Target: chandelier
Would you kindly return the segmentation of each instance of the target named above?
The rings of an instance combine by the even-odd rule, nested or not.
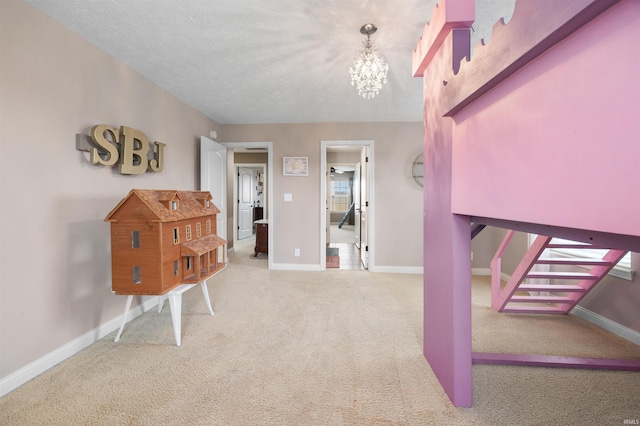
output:
[[[351,84],[357,88],[359,94],[365,99],[373,99],[378,93],[383,84],[387,82],[387,78],[388,64],[384,62],[383,58],[377,54],[374,47],[374,43],[369,36],[377,31],[377,27],[373,24],[365,24],[360,28],[360,32],[368,37],[363,41],[364,49],[360,51],[359,57],[355,58],[354,64],[349,70],[351,77]]]

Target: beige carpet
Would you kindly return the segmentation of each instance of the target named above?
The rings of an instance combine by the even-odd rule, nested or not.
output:
[[[640,373],[478,365],[473,367],[474,408],[453,408],[422,354],[422,280],[421,276],[372,273],[364,271],[289,272],[267,270],[267,259],[251,259],[251,244],[239,245],[230,255],[230,267],[207,283],[216,315],[208,315],[198,287],[184,294],[182,347],[175,346],[168,305],[159,315],[154,309],[127,324],[119,344],[113,342],[114,333],[0,399],[0,424],[5,425],[487,425],[618,425],[640,418]],[[547,353],[583,356],[616,356],[640,360],[640,348],[574,317],[539,317],[498,314],[489,309],[487,278],[474,281],[473,328],[473,350]]]

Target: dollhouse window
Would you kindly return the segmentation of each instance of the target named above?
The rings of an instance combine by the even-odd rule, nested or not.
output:
[[[201,223],[197,223],[196,226],[196,236],[197,238],[201,237]]]
[[[205,206],[208,208],[210,205],[210,200],[206,200],[205,202]]]
[[[186,268],[188,271],[192,269],[192,257],[190,256],[189,255],[186,259]]]
[[[135,230],[131,232],[132,242],[132,248],[140,248],[140,232],[136,230]]]
[[[178,244],[179,242],[179,228],[173,228],[173,240],[174,244]]]
[[[132,280],[133,284],[141,284],[141,267],[139,266],[133,266],[132,269]]]
[[[206,223],[206,234],[210,234],[211,232],[211,220],[207,220]]]
[[[192,239],[191,230],[191,225],[186,225],[186,237],[185,235],[186,241],[190,241]]]
[[[176,200],[172,201],[171,202],[171,210],[177,210],[178,208],[178,201],[174,201]]]
[[[174,263],[174,276],[178,276],[179,272],[179,264],[178,260],[175,260]]]

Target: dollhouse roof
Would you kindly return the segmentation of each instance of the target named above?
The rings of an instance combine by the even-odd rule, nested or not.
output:
[[[118,213],[122,207],[126,204],[133,198],[139,199],[160,222],[169,222],[197,217],[208,216],[214,214],[219,214],[220,210],[213,204],[211,194],[206,191],[153,190],[137,189],[132,189],[126,197],[109,213],[105,219],[108,222],[114,222],[118,220]]]
[[[217,235],[213,234],[187,242],[181,244],[181,256],[198,256],[211,251],[216,248],[224,245],[228,242]]]

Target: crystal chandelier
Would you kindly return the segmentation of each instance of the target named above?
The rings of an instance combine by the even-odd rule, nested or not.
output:
[[[360,32],[368,37],[363,41],[364,49],[360,51],[359,57],[355,58],[354,64],[349,70],[351,77],[351,84],[357,88],[359,95],[366,99],[373,99],[378,93],[383,84],[387,82],[387,78],[388,64],[384,62],[383,58],[377,54],[374,47],[374,43],[369,36],[377,31],[377,27],[373,24],[365,24],[360,28]]]

